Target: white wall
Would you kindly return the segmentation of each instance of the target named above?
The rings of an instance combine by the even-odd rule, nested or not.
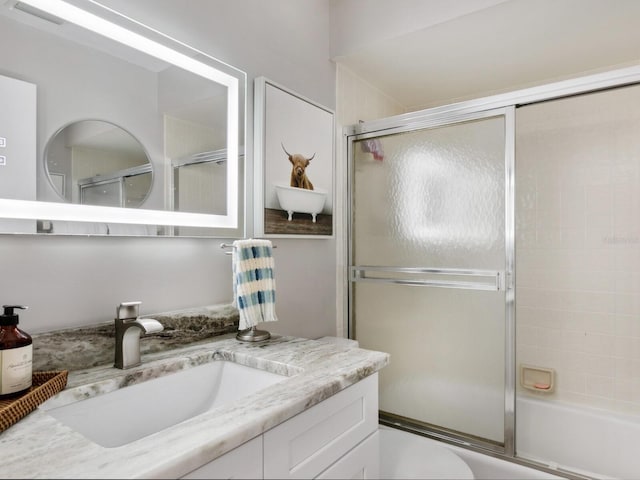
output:
[[[0,297],[3,304],[26,304],[31,308],[21,315],[21,327],[33,333],[112,320],[119,301],[141,300],[143,314],[194,306],[231,301],[231,259],[218,248],[221,239],[43,237],[0,235]],[[330,108],[335,109],[335,68],[329,59],[329,0],[269,0],[193,0],[186,2],[171,0],[112,0],[107,3],[248,73],[248,113],[246,155],[248,178],[248,205],[252,202],[252,151],[253,77],[264,76]],[[278,247],[275,252],[279,323],[267,325],[272,332],[312,338],[335,334],[336,303],[335,292],[335,240],[274,239]],[[252,208],[248,209],[248,218],[252,219]]]
[[[437,0],[368,0],[365,5],[361,0],[331,0],[332,14],[331,53],[333,58],[351,54],[359,50],[385,41],[439,24],[453,19],[507,1],[499,0]]]

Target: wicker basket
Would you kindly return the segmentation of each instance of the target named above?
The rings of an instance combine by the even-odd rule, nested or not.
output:
[[[41,404],[48,399],[65,388],[67,382],[68,370],[61,371],[33,372],[32,379],[32,385],[29,391],[18,397],[9,399],[0,399],[0,432],[5,430],[34,410]]]

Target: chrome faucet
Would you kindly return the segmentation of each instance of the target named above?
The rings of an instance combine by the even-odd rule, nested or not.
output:
[[[143,319],[139,318],[139,306],[142,302],[123,302],[117,308],[117,312],[115,320],[115,356],[114,367],[124,369],[132,368],[141,364],[140,345],[140,333],[155,333],[163,331],[163,327],[161,323],[154,319]]]

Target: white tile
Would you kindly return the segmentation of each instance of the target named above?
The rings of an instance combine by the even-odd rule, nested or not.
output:
[[[518,154],[518,161],[527,166],[521,179],[527,191],[518,204],[531,217],[533,209],[531,188],[532,176],[536,176],[536,248],[526,253],[523,263],[516,255],[518,277],[529,290],[524,292],[526,309],[518,309],[517,322],[532,327],[523,338],[539,342],[536,361],[556,364],[559,370],[558,396],[601,408],[622,408],[640,413],[640,285],[640,140],[638,135],[638,119],[635,123],[609,122],[604,125],[583,125],[558,141],[549,141],[550,136],[541,134]],[[531,249],[531,235],[528,231],[520,241]],[[634,118],[640,118],[636,110],[626,108],[622,111],[633,113]]]
[[[561,350],[564,346],[563,339],[563,331],[558,328],[538,328],[536,334],[537,332],[537,337],[538,345],[542,348],[549,348],[557,350]]]
[[[518,328],[525,326],[536,325],[536,319],[539,315],[539,311],[537,308],[524,306],[520,304],[516,304],[516,321]],[[519,293],[516,293],[517,298]]]
[[[536,211],[536,226],[537,227],[539,234],[541,230],[552,229],[559,229],[562,225],[562,219],[561,212],[557,209],[542,209],[538,208]]]
[[[583,312],[567,311],[562,316],[562,328],[568,330],[585,330],[585,325],[584,318],[585,314]]]
[[[561,389],[564,391],[579,394],[586,394],[587,390],[586,383],[587,385],[587,376],[585,373],[571,372],[564,373],[560,372],[557,377],[556,384],[556,388]]]
[[[558,210],[561,198],[561,191],[558,184],[554,186],[547,185],[546,183],[536,189],[536,206],[538,210],[546,211],[549,210]]]
[[[536,346],[539,344],[538,337],[538,328],[524,325],[519,325],[516,332],[517,340],[517,344],[523,346],[525,345]]]
[[[593,395],[588,393],[587,398],[586,405],[593,408],[597,408],[605,410],[614,411],[616,405],[616,401],[613,397],[613,394],[606,396]]]
[[[640,271],[624,270],[617,270],[615,278],[615,293],[640,295]],[[633,265],[629,265],[628,268],[632,269]]]
[[[586,219],[582,218],[582,227],[572,227],[568,225],[568,222],[563,222],[563,227],[561,230],[561,247],[564,248],[581,249],[585,247],[586,231]]]
[[[579,314],[582,317],[584,329],[589,332],[612,335],[615,331],[615,315],[608,313],[596,312],[588,313],[587,312]]]
[[[601,249],[610,246],[613,236],[613,222],[611,216],[603,216],[587,215],[587,226],[585,232],[585,244],[587,248],[594,249]]]
[[[617,357],[630,358],[634,358],[634,337],[619,336],[615,336],[614,339],[613,348],[614,352],[613,355]]]
[[[614,348],[613,349],[615,336],[609,335],[594,334],[590,332],[586,332],[584,339],[584,351],[589,354],[594,355],[600,355],[609,356],[613,354]],[[611,374],[613,374],[612,370]]]
[[[540,289],[536,288],[519,287],[516,292],[517,302],[520,307],[538,307],[540,304]]]
[[[636,316],[640,315],[640,298],[638,295],[628,294],[620,294],[614,296],[615,302],[615,308],[614,313],[621,315],[629,315]]]
[[[615,363],[615,377],[618,379],[631,380],[635,379],[640,378],[640,360],[637,360],[625,357],[617,357],[614,359]]]
[[[609,356],[587,354],[585,358],[586,360],[586,371],[590,374],[600,376],[605,376],[613,378],[615,377],[616,369],[616,363],[614,358]]]
[[[636,378],[632,383],[632,394],[633,402],[638,403],[636,404],[640,405],[640,380]]]
[[[614,384],[614,398],[618,401],[633,402],[633,384],[630,380],[624,379],[616,378]]]
[[[536,246],[536,231],[534,227],[530,228],[520,228],[517,221],[516,224],[516,229],[515,238],[516,250],[520,253],[522,249],[531,248]]]
[[[634,271],[638,271],[638,265],[640,265],[640,247],[636,248],[616,248],[611,252],[611,256],[614,269],[626,271],[630,270]]]
[[[562,332],[562,341],[564,351],[584,352],[585,334],[582,330],[567,330]]]
[[[564,370],[571,372],[587,373],[587,356],[584,352],[576,351],[570,351],[566,349],[559,353],[559,359],[557,363],[558,367]]]
[[[598,159],[594,159],[594,165],[585,167],[581,173],[584,183],[588,188],[593,187],[610,187],[612,179],[612,170],[611,166],[607,165],[607,156],[606,154]],[[601,165],[596,164],[598,160],[602,160]],[[587,197],[589,196],[589,192],[587,189]]]
[[[580,301],[584,307],[583,309],[588,312],[610,313],[614,313],[615,297],[617,296],[612,293],[604,292],[580,292]]]
[[[588,395],[593,396],[608,398],[614,398],[614,385],[613,378],[610,377],[587,374],[586,385],[586,390]]]
[[[628,415],[640,417],[640,403],[632,402],[628,402],[616,399],[616,403],[615,407],[616,411],[617,411],[623,414]]]
[[[640,338],[634,337],[630,339],[631,341],[631,358],[636,359],[640,359]]]
[[[536,235],[536,242],[535,246],[538,248],[560,248],[563,246],[562,241],[561,229],[559,228],[560,222],[558,217],[555,222],[557,225],[556,227],[548,226],[544,228],[537,230]]]
[[[630,315],[624,315],[616,314],[614,317],[614,327],[613,331],[615,335],[619,336],[628,337],[640,337],[640,322],[636,316]]]
[[[517,349],[517,360],[518,364],[536,364],[536,362],[540,360],[541,356],[538,347],[531,346],[527,345],[519,345]]]

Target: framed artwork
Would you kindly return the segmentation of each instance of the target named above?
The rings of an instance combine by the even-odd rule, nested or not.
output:
[[[334,236],[334,170],[335,132],[333,111],[263,77],[255,78],[254,135],[255,152],[254,157],[255,191],[254,232],[256,236],[275,237],[330,238]]]

